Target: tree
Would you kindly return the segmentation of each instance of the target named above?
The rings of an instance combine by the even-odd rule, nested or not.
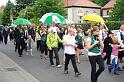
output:
[[[3,19],[2,17],[3,21],[3,23],[2,21],[3,25],[11,24],[13,12],[14,10],[14,4],[9,0],[5,7],[3,11]]]
[[[113,21],[120,21],[124,20],[124,0],[116,0],[116,3],[113,8],[111,13],[110,14],[110,20]]]
[[[46,13],[52,12],[61,14],[61,15],[65,16],[66,15],[66,11],[64,7],[64,5],[61,0],[37,0],[36,4],[33,6],[33,10],[34,14],[35,17],[39,18]]]
[[[19,11],[26,8],[27,6],[31,6],[30,7],[34,5],[36,0],[16,0],[16,3]]]
[[[109,2],[111,0],[92,0],[93,2],[101,6],[103,6]]]
[[[17,17],[22,17],[27,19],[31,21],[31,22],[36,24],[40,23],[39,20],[43,14],[44,15],[46,13],[53,12],[61,14],[63,16],[67,15],[66,14],[66,11],[64,7],[64,5],[61,0],[36,0],[35,5],[32,7],[27,7],[19,12],[19,16]]]
[[[18,18],[21,18],[30,19],[34,17],[33,12],[31,7],[26,7],[26,8],[20,11],[19,14]]]
[[[3,12],[0,11],[0,24],[2,24],[2,22]]]

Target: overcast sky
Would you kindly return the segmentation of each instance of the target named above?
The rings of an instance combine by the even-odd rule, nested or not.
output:
[[[7,0],[0,0],[0,5],[7,5],[5,4],[9,1]],[[15,2],[15,0],[10,0],[11,2]]]

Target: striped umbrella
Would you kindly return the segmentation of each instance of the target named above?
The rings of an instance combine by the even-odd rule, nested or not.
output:
[[[63,23],[61,22],[65,20],[65,18],[64,17],[57,13],[47,13],[43,15],[40,20],[43,24],[51,24],[52,22],[59,23]]]

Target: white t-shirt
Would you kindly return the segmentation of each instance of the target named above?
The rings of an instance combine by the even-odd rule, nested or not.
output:
[[[37,40],[41,40],[41,37],[37,31],[36,33],[36,38]]]
[[[96,56],[101,55],[101,52],[97,53],[90,52],[88,49],[88,56]],[[88,40],[86,41],[91,43],[91,37],[88,37],[87,39]]]
[[[65,45],[64,48],[64,53],[71,54],[69,55],[74,54],[75,54],[75,47],[73,45],[76,43],[75,36],[65,35],[63,37],[63,41],[67,42],[68,43],[72,45]]]
[[[122,42],[120,33],[122,32],[122,35],[124,35],[124,31],[119,30],[119,32],[117,32],[117,37],[118,41],[120,44],[120,45],[124,46],[123,42]]]

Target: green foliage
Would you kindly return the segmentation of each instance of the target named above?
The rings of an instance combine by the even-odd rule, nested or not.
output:
[[[98,24],[99,23],[93,22],[86,22],[79,24],[75,24],[77,29],[77,26],[81,26],[81,28],[85,29],[83,30],[87,30],[92,26],[94,26]]]
[[[16,0],[16,3],[19,9],[19,11],[26,8],[27,6],[31,6],[30,7],[34,5],[36,0]]]
[[[31,7],[26,7],[26,8],[20,11],[19,14],[18,18],[19,18],[32,19],[34,17],[33,12]]]
[[[118,30],[122,23],[123,25],[124,23],[124,21],[109,21],[111,22],[106,22],[106,26],[111,30]]]
[[[66,15],[66,11],[64,7],[64,4],[60,1],[62,0],[36,0],[35,3],[36,4],[32,7],[26,7],[26,8],[21,10],[19,13],[18,19],[19,18],[25,18],[29,20],[33,23],[38,24],[40,23],[39,20],[43,14],[44,15],[46,13],[53,12],[58,13],[64,16]],[[15,0],[18,1],[24,1],[22,0]]]
[[[103,6],[109,2],[111,0],[92,0],[93,2],[101,6]]]
[[[30,19],[30,22],[35,24],[38,25],[42,22],[39,21],[39,18],[34,18]]]
[[[2,24],[2,22],[3,12],[0,12],[0,24]]]
[[[33,11],[35,16],[39,18],[46,13],[52,12],[61,14],[61,15],[65,16],[66,15],[66,11],[64,7],[64,4],[60,1],[62,0],[37,0],[36,4],[33,6]]]
[[[124,21],[124,0],[116,0],[116,3],[112,10],[112,12],[110,14],[110,20],[113,21]]]
[[[124,23],[124,21],[108,21],[110,22],[105,22],[105,23],[109,30],[118,30],[122,23],[123,25]],[[80,24],[76,24],[77,27],[77,25],[81,25],[81,26],[84,30],[88,30],[91,26],[91,25],[95,25],[98,26],[99,24],[98,23],[87,22]]]
[[[8,3],[7,3],[5,8],[3,12],[3,18],[1,19],[3,19],[2,23],[4,24],[2,25],[10,24],[11,22],[10,16],[13,14],[14,8],[14,4],[9,0]]]

